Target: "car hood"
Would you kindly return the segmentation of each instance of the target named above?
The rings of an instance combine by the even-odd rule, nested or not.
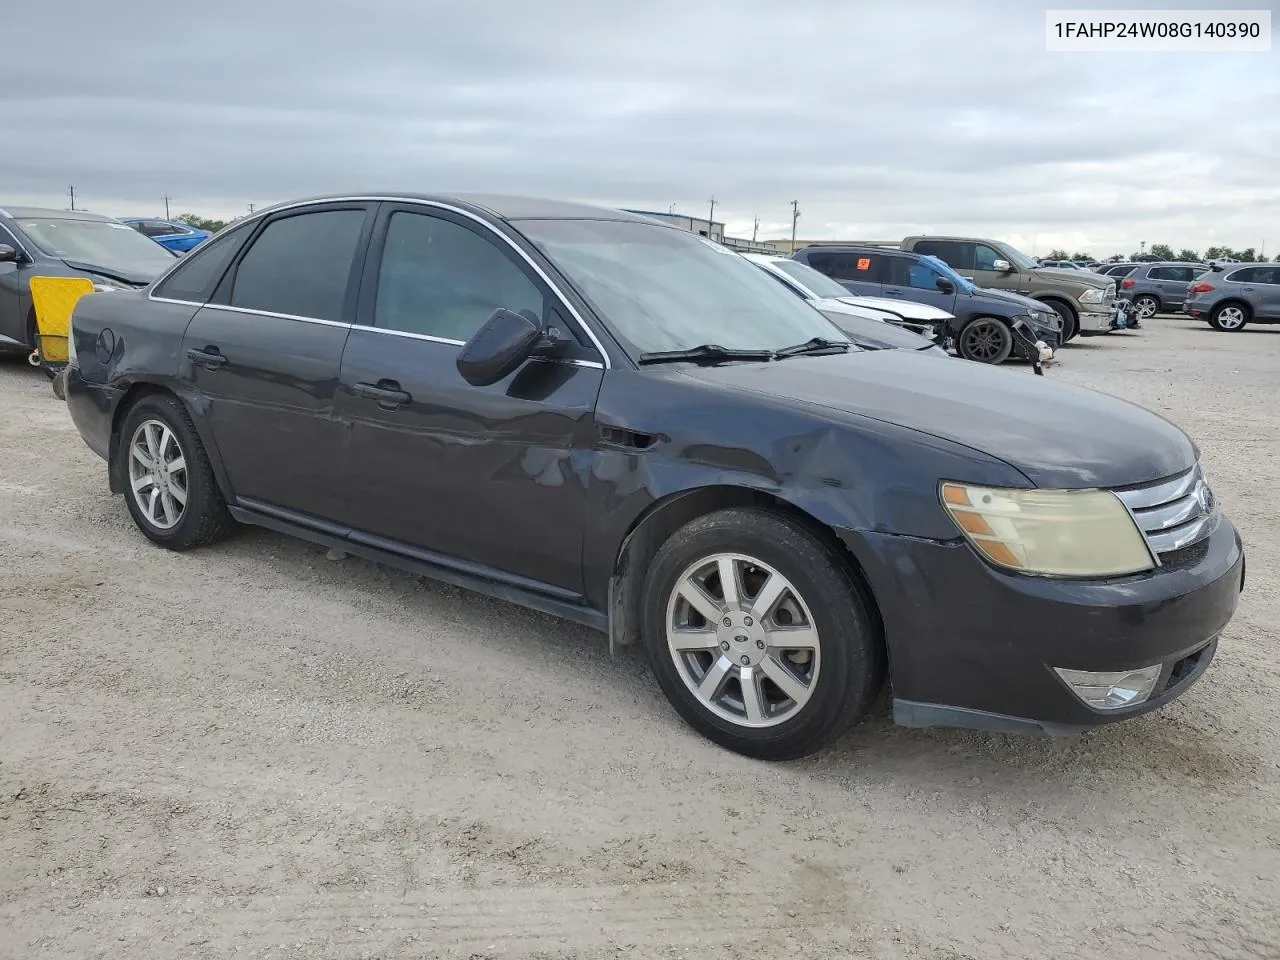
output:
[[[931,350],[942,356],[948,356],[928,338],[881,320],[871,318],[852,312],[855,308],[837,302],[835,307],[844,309],[834,309],[827,306],[832,301],[821,301],[818,308],[858,345],[874,350],[894,349],[917,350]]]
[[[82,261],[65,259],[63,262],[73,269],[111,278],[135,287],[146,286],[162,274],[172,263],[157,265],[149,261],[129,264],[118,264],[109,266]]]
[[[913,301],[893,298],[850,296],[848,297],[833,298],[850,305],[867,307],[872,309],[886,311],[898,314],[908,319],[930,322],[941,322],[953,319],[951,314],[939,308]]]
[[[1076,283],[1084,287],[1091,287],[1104,288],[1111,282],[1111,278],[1084,271],[1046,268],[1037,268],[1029,272],[1032,277],[1040,280],[1062,284]]]
[[[1045,304],[1032,298],[1020,294],[989,288],[975,288],[973,293],[961,294],[961,296],[978,297],[990,300],[994,300],[1018,306],[1024,311],[1030,313],[1043,313],[1052,309]]]
[[[1110,396],[1031,375],[967,363],[931,363],[924,374],[919,355],[898,349],[820,357],[796,357],[781,361],[688,368],[687,375],[720,388],[747,391],[887,422],[967,446],[1009,463],[1040,488],[1114,487],[1157,480],[1186,470],[1195,464],[1199,450],[1182,430],[1153,412]]]

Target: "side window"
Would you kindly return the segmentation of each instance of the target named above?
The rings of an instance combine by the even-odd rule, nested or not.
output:
[[[332,210],[298,214],[269,222],[243,257],[235,272],[229,305],[248,309],[332,321],[341,321],[352,269],[367,211],[360,210]]]
[[[541,290],[508,253],[477,232],[452,221],[431,215],[404,211],[393,213],[388,223],[379,272],[373,323],[378,327],[458,341],[467,341],[499,307],[515,312],[530,311],[541,320],[545,303]]]
[[[918,254],[935,256],[954,269],[973,269],[972,260],[972,244],[965,244],[954,241],[921,240],[915,244],[912,251]]]
[[[1276,285],[1280,284],[1280,267],[1255,268],[1257,276],[1256,282],[1265,284]]]
[[[909,287],[938,292],[937,280],[940,275],[932,266],[920,261],[902,261],[908,264],[908,275]],[[893,258],[897,261],[902,258]]]
[[[161,221],[144,221],[139,225],[143,234],[149,237],[159,237],[171,235],[180,232],[172,227],[168,223]]]
[[[995,261],[1004,258],[993,248],[984,244],[973,244],[973,269],[980,270],[995,270]],[[1054,266],[1060,266],[1056,262]]]
[[[242,227],[206,243],[182,260],[181,264],[155,288],[154,295],[158,297],[204,303],[210,297],[237,252],[251,231]]]
[[[1168,267],[1153,267],[1148,272],[1148,279],[1155,280],[1176,280],[1176,268]]]
[[[1226,279],[1231,282],[1242,283],[1247,283],[1256,282],[1255,278],[1258,272],[1258,268],[1247,268],[1238,270],[1229,275]]]
[[[806,260],[809,266],[830,277],[836,277],[838,254],[826,252],[813,252],[806,255]]]
[[[885,282],[886,274],[886,258],[882,255],[862,252],[841,255],[841,266],[838,279],[872,283]]]

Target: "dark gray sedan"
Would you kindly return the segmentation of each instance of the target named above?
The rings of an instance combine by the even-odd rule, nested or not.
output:
[[[1237,332],[1249,323],[1280,323],[1280,265],[1256,264],[1220,264],[1198,278],[1189,287],[1184,310],[1190,316],[1207,320],[1212,327],[1223,332]]]
[[[1208,667],[1243,586],[1244,548],[1207,486],[1193,440],[1159,415],[1101,394],[972,363],[940,362],[909,349],[860,350],[828,319],[728,248],[676,227],[618,211],[522,198],[357,194],[285,203],[249,217],[205,243],[145,291],[89,295],[76,304],[65,393],[72,418],[146,538],[179,551],[227,536],[235,521],[262,526],[536,608],[605,631],[613,644],[642,643],[659,684],[683,719],[716,742],[754,757],[780,759],[813,752],[867,714],[887,678],[898,722],[1026,731],[1079,729],[1150,711],[1182,694]]]
[[[176,256],[122,223],[103,215],[82,211],[11,207],[0,209],[0,350],[30,353],[36,346],[36,319],[30,293],[30,279],[35,276],[89,277],[99,292],[139,288],[154,279],[175,263]]]

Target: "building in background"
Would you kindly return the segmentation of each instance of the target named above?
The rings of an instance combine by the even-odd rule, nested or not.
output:
[[[775,253],[776,249],[770,241],[759,241],[725,236],[725,223],[671,212],[661,212],[633,209],[624,211],[648,217],[676,226],[723,244],[739,252]]]

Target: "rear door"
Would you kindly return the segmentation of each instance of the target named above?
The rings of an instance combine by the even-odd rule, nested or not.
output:
[[[926,261],[902,255],[888,254],[884,256],[886,280],[883,289],[885,296],[930,305],[954,314],[957,291],[953,288],[950,293],[943,292],[936,283],[943,276]]]
[[[344,436],[334,413],[342,352],[354,313],[358,278],[376,203],[327,204],[282,211],[262,223],[221,282],[214,296],[193,317],[183,341],[182,370],[197,394],[235,497],[251,506],[283,509],[315,518],[334,517],[342,500],[341,475]]]
[[[1252,268],[1248,272],[1251,277],[1243,286],[1244,295],[1252,307],[1254,318],[1262,320],[1280,320],[1280,266],[1262,266]]]
[[[586,517],[587,464],[580,453],[594,445],[594,407],[603,377],[604,361],[542,278],[493,227],[441,206],[387,204],[380,216],[362,286],[359,316],[342,356],[339,414],[350,430],[348,493],[340,519],[354,529],[351,537],[384,549],[422,551],[580,595],[583,585],[581,556]],[[557,359],[532,359],[503,381],[482,388],[467,383],[455,367],[459,350],[498,307],[531,314],[571,339]]]
[[[29,342],[28,319],[31,308],[29,278],[35,271],[29,262],[0,261],[0,347],[11,349],[18,346],[33,347]],[[0,243],[13,247],[21,259],[26,260],[25,248],[4,225],[0,225]]]

